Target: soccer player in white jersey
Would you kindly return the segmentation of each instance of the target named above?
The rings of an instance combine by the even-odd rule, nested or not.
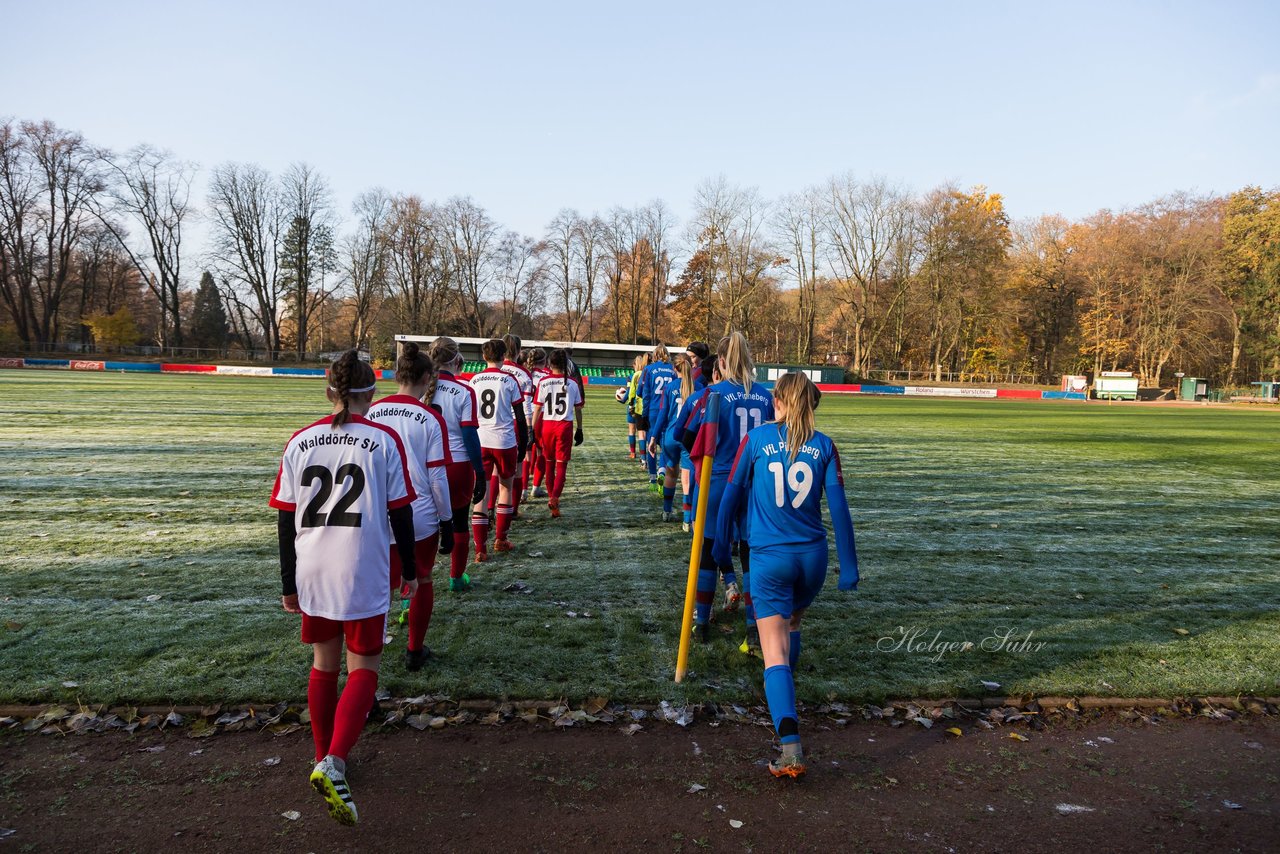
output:
[[[517,381],[523,396],[523,405],[526,423],[531,423],[532,418],[534,386],[531,372],[522,363],[522,342],[519,336],[508,334],[502,339],[508,351],[500,368],[509,374]],[[519,519],[519,506],[525,484],[523,473],[525,466],[521,465],[517,469],[513,478],[512,495],[512,519]],[[490,506],[492,509],[497,484],[491,480],[490,487]],[[523,462],[528,462],[529,456],[527,452]]]
[[[511,551],[512,545],[508,538],[513,513],[512,500],[513,479],[519,463],[523,461],[527,444],[527,423],[525,419],[522,393],[516,380],[500,368],[507,347],[501,339],[491,339],[482,346],[482,353],[488,368],[473,375],[469,383],[476,394],[481,452],[486,479],[496,471],[499,486],[495,510],[495,551]],[[472,532],[477,562],[486,562],[489,521],[485,504],[482,500],[472,507]]]
[[[330,815],[343,824],[355,824],[359,817],[345,777],[347,755],[361,733],[375,697],[388,605],[389,551],[394,530],[404,581],[414,593],[418,584],[412,502],[416,498],[402,442],[395,431],[364,418],[377,385],[372,368],[351,349],[331,364],[327,394],[334,413],[295,433],[286,444],[270,502],[279,512],[278,528],[284,611],[302,615],[301,640],[313,647],[313,663],[308,686],[308,705],[317,763],[310,775],[310,783],[326,800]],[[337,684],[344,639],[346,644],[347,681],[339,699]]]
[[[551,374],[540,381],[535,392],[534,405],[534,433],[540,436],[541,448],[546,460],[549,497],[548,507],[552,517],[560,517],[560,501],[572,448],[583,442],[582,417],[583,398],[578,384],[567,375],[568,357],[566,350],[556,349],[549,355]]]
[[[416,559],[419,583],[417,593],[410,601],[405,662],[407,670],[418,671],[431,653],[424,643],[430,623],[434,602],[432,574],[437,549],[447,555],[453,548],[452,514],[446,466],[451,461],[446,426],[442,415],[421,402],[435,376],[434,365],[415,342],[404,344],[396,369],[397,393],[373,403],[366,417],[375,422],[395,429],[405,447],[412,484],[417,497],[413,503]],[[401,588],[400,563],[397,550],[392,548],[390,558],[392,595]]]
[[[466,571],[470,546],[469,509],[485,497],[487,480],[484,473],[477,417],[478,407],[474,391],[470,385],[456,377],[464,363],[458,345],[452,338],[441,336],[432,342],[429,349],[430,358],[437,369],[435,380],[429,384],[423,400],[443,416],[446,424],[450,461],[445,467],[449,486],[453,525],[453,548],[451,559],[449,588],[453,592],[467,591],[471,584]]]
[[[545,459],[542,454],[539,437],[535,433],[530,439],[523,468],[523,479],[526,489],[524,500],[547,497],[548,493],[542,485],[545,472]],[[527,352],[525,368],[531,373],[534,390],[542,379],[550,375],[550,370],[547,365],[547,352],[540,348],[533,348]],[[532,421],[530,429],[532,433]]]

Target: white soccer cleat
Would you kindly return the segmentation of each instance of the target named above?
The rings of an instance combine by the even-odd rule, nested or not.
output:
[[[741,592],[738,583],[736,582],[730,582],[726,585],[725,594],[724,610],[728,612],[736,612],[739,606],[741,599]]]
[[[330,815],[342,825],[355,825],[358,821],[358,812],[345,777],[345,762],[333,756],[327,756],[315,766],[310,776],[310,784],[326,801]]]

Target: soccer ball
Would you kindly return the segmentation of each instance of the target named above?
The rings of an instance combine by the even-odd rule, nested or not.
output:
[[[625,386],[620,386],[615,393],[615,399],[620,404],[625,404],[629,395],[629,389]]]

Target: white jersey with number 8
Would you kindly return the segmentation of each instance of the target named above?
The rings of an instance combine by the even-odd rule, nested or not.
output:
[[[500,450],[517,446],[514,408],[522,405],[523,394],[516,380],[509,373],[497,368],[490,368],[473,375],[470,384],[475,392],[478,406],[479,438],[482,447]]]
[[[389,554],[391,539],[388,511],[411,503],[415,497],[402,443],[394,431],[355,414],[345,426],[333,428],[329,416],[295,433],[286,445],[270,502],[274,508],[295,512],[297,565],[296,580],[300,609],[309,616],[341,621],[363,619],[389,611]]]

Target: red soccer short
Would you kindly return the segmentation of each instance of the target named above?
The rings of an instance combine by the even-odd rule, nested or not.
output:
[[[439,532],[428,537],[416,541],[414,550],[417,569],[417,580],[421,583],[428,581],[434,565],[439,544]],[[402,585],[401,574],[401,562],[397,546],[392,544],[390,550],[390,589],[397,592]]]
[[[471,498],[475,484],[475,470],[473,464],[469,461],[447,463],[445,469],[449,487],[450,501],[451,508],[465,507],[471,505]]]
[[[515,475],[517,468],[517,447],[504,449],[482,448],[482,460],[486,476],[492,476],[495,471],[500,480],[509,480]]]
[[[384,644],[386,624],[386,614],[380,614],[358,620],[338,621],[320,617],[315,617],[302,613],[301,637],[302,643],[313,644],[329,641],[340,634],[344,635],[347,649],[355,654],[368,656],[381,654]]]
[[[574,421],[561,421],[543,420],[540,426],[542,452],[546,459],[561,462],[568,462],[571,458],[574,434]]]

